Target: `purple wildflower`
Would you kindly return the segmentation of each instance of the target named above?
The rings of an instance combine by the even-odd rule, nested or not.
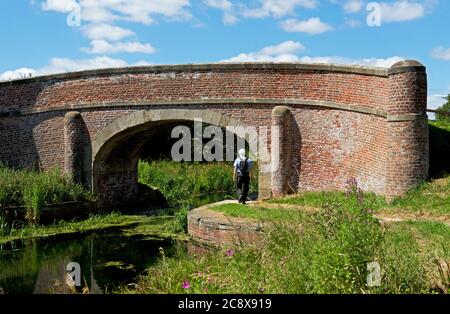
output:
[[[183,285],[182,283],[182,288],[185,289],[189,289],[191,287],[189,282],[188,280],[184,280]]]
[[[226,252],[227,257],[233,257],[234,253],[235,253],[233,249],[228,249]]]

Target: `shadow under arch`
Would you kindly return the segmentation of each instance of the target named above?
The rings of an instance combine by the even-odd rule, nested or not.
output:
[[[139,187],[137,167],[140,153],[148,138],[152,137],[159,129],[178,125],[187,122],[201,121],[202,123],[217,126],[222,128],[236,127],[244,133],[248,130],[249,126],[237,119],[229,117],[219,111],[194,109],[149,109],[135,112],[116,120],[96,134],[91,143],[92,151],[84,155],[83,170],[84,178],[89,178],[86,183],[99,198],[99,207],[104,208],[112,208],[118,205],[127,204],[137,196]],[[257,143],[253,143],[257,139],[250,139],[249,147],[258,147]],[[246,134],[233,132],[233,128],[231,128],[232,132],[239,136]],[[252,149],[251,154],[255,156],[256,152]]]

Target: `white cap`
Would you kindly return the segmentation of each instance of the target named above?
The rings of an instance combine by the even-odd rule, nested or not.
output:
[[[240,149],[239,152],[238,152],[241,159],[245,159],[246,155],[245,157],[245,149]]]

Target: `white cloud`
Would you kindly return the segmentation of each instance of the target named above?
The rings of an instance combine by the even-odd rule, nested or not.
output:
[[[438,47],[432,51],[432,57],[436,59],[450,61],[450,48]]]
[[[287,41],[274,46],[268,46],[257,52],[246,53],[242,53],[234,57],[221,61],[222,62],[300,62],[304,63],[341,64],[358,65],[365,66],[390,68],[393,64],[406,59],[396,56],[385,58],[368,58],[356,59],[334,56],[299,56],[298,53],[304,51],[305,47],[300,43],[292,41]]]
[[[71,12],[78,3],[81,9],[81,19],[84,23],[88,22],[87,26],[83,26],[82,31],[83,35],[91,40],[91,47],[82,49],[84,52],[106,54],[123,52],[130,53],[155,53],[155,48],[151,45],[137,41],[125,42],[118,42],[124,39],[135,35],[134,31],[114,25],[117,21],[129,21],[148,25],[156,22],[158,18],[162,17],[168,20],[190,20],[192,16],[189,10],[190,4],[190,0],[81,0],[46,0],[41,3],[41,8],[46,11],[53,11],[63,13]],[[233,18],[228,18],[227,23],[234,23]]]
[[[76,0],[48,0],[43,3],[42,4],[42,9],[46,11],[54,11],[58,12],[67,13],[71,11],[76,7],[78,6],[78,4]]]
[[[0,73],[0,81],[19,79],[30,77],[35,75],[36,71],[34,69],[26,68],[19,68],[19,69],[11,71],[6,71],[2,73]]]
[[[255,53],[242,53],[236,56],[226,60],[221,61],[224,62],[262,62],[266,61],[273,62],[293,62],[298,61],[298,56],[294,54],[305,49],[305,48],[302,44],[292,41],[286,41],[274,46],[268,46]]]
[[[228,13],[224,13],[223,18],[222,20],[225,25],[232,25],[236,24],[239,20],[240,19],[236,16],[232,14]]]
[[[344,8],[345,12],[350,13],[355,13],[360,12],[363,6],[363,4],[362,0],[349,0],[344,4]]]
[[[434,94],[428,96],[428,108],[431,109],[436,109],[443,105],[446,101],[444,98],[445,97],[449,94]],[[449,92],[450,94],[450,91]]]
[[[318,2],[317,0],[258,0],[252,1],[254,5],[247,4],[243,1],[239,2],[240,1],[220,0],[203,0],[203,3],[210,7],[224,11],[223,20],[224,25],[232,25],[237,23],[240,18],[281,18],[288,15],[294,15],[297,7],[307,8],[311,9],[316,7]]]
[[[151,54],[155,52],[156,50],[152,45],[148,44],[144,44],[135,41],[131,42],[119,42],[111,43],[104,40],[92,40],[90,48],[82,48],[82,50],[89,53],[98,54],[103,54],[126,53],[140,53]]]
[[[425,14],[426,9],[424,4],[419,3],[406,0],[401,0],[393,3],[388,3],[384,2],[380,3],[381,11],[381,19],[382,23],[399,22],[408,21],[423,17]]]
[[[301,32],[315,35],[316,34],[324,33],[325,32],[330,31],[334,28],[332,26],[323,22],[318,17],[314,17],[304,21],[302,21],[295,19],[289,19],[282,22],[281,23],[282,28],[288,32]]]
[[[302,7],[311,9],[317,6],[317,0],[259,0],[260,4],[259,7],[254,8],[250,8],[245,6],[241,6],[243,16],[251,18],[258,18],[271,17],[280,18],[284,16],[294,14],[296,7]]]
[[[233,7],[233,3],[227,0],[203,0],[204,3],[209,6],[215,8],[225,11],[229,10]]]
[[[372,67],[378,67],[389,68],[394,64],[405,59],[397,56],[386,58],[370,58],[354,59],[342,57],[333,56],[317,57],[312,57],[307,56],[299,58],[301,62],[310,63],[344,64],[365,66]]]
[[[0,73],[0,80],[8,80],[25,78],[30,76],[30,72],[34,76],[69,72],[73,72],[87,70],[107,68],[113,68],[133,66],[140,66],[149,65],[149,63],[145,61],[141,61],[131,64],[121,59],[116,59],[105,56],[103,56],[90,59],[80,59],[58,58],[52,58],[47,65],[39,69],[22,68],[17,70]]]
[[[92,69],[124,67],[129,65],[126,61],[119,59],[115,59],[104,56],[91,59],[80,59],[58,58],[52,58],[49,62],[49,64],[38,70],[36,72],[37,75],[41,75],[59,73],[79,71]]]
[[[305,50],[304,46],[298,42],[292,41],[286,41],[274,46],[268,46],[264,48],[260,51],[261,54],[270,55],[292,54],[301,51]]]
[[[192,16],[188,9],[190,5],[189,0],[99,0],[77,0],[81,7],[81,16],[82,20],[90,22],[111,22],[111,20],[127,20],[148,25],[154,23],[156,16],[161,16],[173,19],[190,19]],[[42,9],[48,11],[53,11],[66,13],[71,11],[76,0],[46,0],[42,5]]]
[[[111,25],[107,24],[89,24],[83,28],[83,34],[88,38],[92,40],[97,40],[102,39],[112,41],[123,40],[121,39],[135,35],[133,31],[116,26]]]

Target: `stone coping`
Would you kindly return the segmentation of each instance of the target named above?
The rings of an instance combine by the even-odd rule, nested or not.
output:
[[[388,68],[362,66],[354,65],[311,63],[279,63],[269,62],[225,63],[189,64],[167,65],[135,66],[119,68],[113,68],[90,70],[46,75],[0,82],[0,87],[56,80],[80,79],[90,77],[126,74],[146,74],[170,72],[196,72],[213,71],[217,72],[226,71],[262,71],[266,70],[281,71],[315,71],[332,72],[387,77],[390,73]],[[395,69],[396,73],[403,71],[410,71],[413,67],[404,65]],[[420,67],[414,66],[414,70]]]

